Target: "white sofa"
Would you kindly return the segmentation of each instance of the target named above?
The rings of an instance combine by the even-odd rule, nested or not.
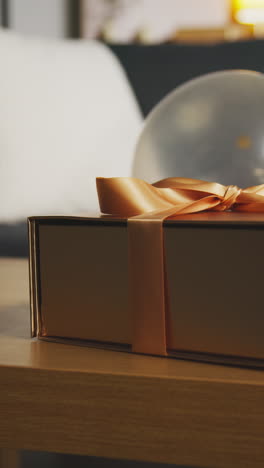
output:
[[[140,111],[123,69],[114,55],[106,46],[94,41],[51,40],[20,36],[4,30],[0,30],[0,194],[0,222],[12,222],[22,220],[31,215],[90,212],[98,209],[95,185],[95,176],[130,176],[134,147],[141,127],[142,119]]]

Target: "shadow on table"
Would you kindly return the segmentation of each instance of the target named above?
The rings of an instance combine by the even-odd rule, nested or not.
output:
[[[180,468],[202,468],[194,465],[171,465],[159,463],[151,463],[120,460],[115,460],[103,458],[81,456],[61,454],[57,454],[40,452],[32,452],[24,451],[22,454],[22,459],[21,468],[73,468],[116,468],[167,468],[171,467]]]

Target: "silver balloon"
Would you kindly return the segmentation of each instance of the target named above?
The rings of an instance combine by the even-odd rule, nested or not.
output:
[[[163,178],[180,176],[220,182],[227,185],[231,184],[243,187],[264,183],[264,75],[257,72],[238,70],[211,73],[192,80],[177,88],[160,102],[149,115],[146,121],[136,149],[133,175],[149,182],[153,182]]]

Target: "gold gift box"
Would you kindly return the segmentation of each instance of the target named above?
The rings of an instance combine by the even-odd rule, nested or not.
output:
[[[264,214],[225,212],[207,212],[199,214],[180,216],[176,219],[165,221],[163,226],[164,234],[165,258],[168,295],[166,312],[167,350],[168,356],[251,366],[262,366],[264,362],[264,316],[263,312],[264,294],[263,281],[264,237]],[[65,341],[79,344],[131,351],[133,318],[130,308],[127,220],[111,217],[99,216],[95,217],[30,217],[29,222],[31,304],[32,336],[47,340]]]

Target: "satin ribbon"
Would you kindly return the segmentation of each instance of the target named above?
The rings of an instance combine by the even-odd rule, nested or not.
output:
[[[128,218],[129,277],[131,296],[131,308],[133,320],[132,350],[141,353],[163,355],[167,355],[166,336],[168,331],[166,327],[166,300],[168,293],[166,289],[164,245],[163,234],[163,220],[172,219],[181,214],[189,214],[204,211],[223,211],[264,212],[264,184],[257,186],[241,189],[236,186],[225,186],[217,183],[185,178],[167,178],[152,185],[142,180],[134,178],[97,178],[96,182],[101,213]]]

